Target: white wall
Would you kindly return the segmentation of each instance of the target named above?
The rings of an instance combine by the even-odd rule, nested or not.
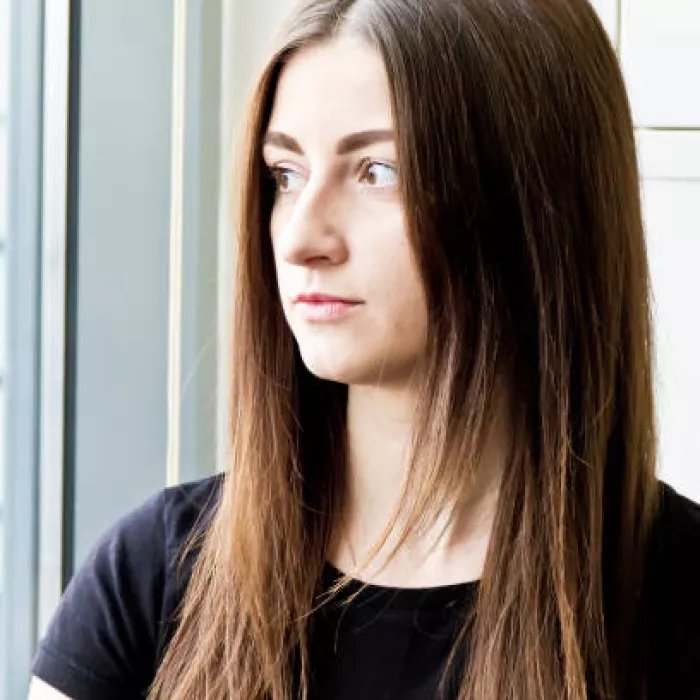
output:
[[[621,54],[636,123],[640,127],[675,127],[700,128],[700,94],[697,71],[700,66],[700,3],[696,0],[621,0]]]
[[[620,52],[635,119],[643,177],[644,204],[649,254],[655,298],[658,375],[657,388],[660,434],[660,472],[662,477],[695,500],[700,500],[700,461],[696,448],[700,414],[697,403],[700,392],[700,278],[697,266],[700,256],[700,83],[698,77],[700,66],[700,4],[695,0],[620,0]]]

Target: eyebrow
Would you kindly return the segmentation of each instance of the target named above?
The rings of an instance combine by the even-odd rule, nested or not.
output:
[[[336,155],[346,155],[350,153],[380,142],[394,141],[394,132],[391,130],[367,130],[346,135],[338,141],[336,148]],[[264,138],[264,146],[276,146],[293,152],[303,156],[303,150],[297,140],[290,136],[282,132],[274,131],[268,131]]]

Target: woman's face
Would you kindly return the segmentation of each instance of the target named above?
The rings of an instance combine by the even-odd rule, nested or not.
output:
[[[427,325],[426,306],[422,287],[408,241],[404,213],[398,185],[398,170],[388,81],[380,55],[363,42],[346,37],[299,51],[281,72],[264,147],[264,157],[278,184],[271,220],[271,232],[280,295],[286,317],[308,370],[318,377],[348,384],[405,385],[424,353]],[[316,294],[346,299],[352,304],[320,303]]]

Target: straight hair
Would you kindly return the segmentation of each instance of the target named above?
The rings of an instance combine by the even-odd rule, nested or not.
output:
[[[435,523],[455,494],[468,495],[495,411],[499,379],[506,376],[511,442],[475,607],[462,627],[442,679],[456,672],[459,700],[581,700],[585,698],[644,698],[645,677],[635,641],[646,550],[658,500],[649,280],[632,118],[617,57],[597,16],[586,0],[309,0],[294,7],[252,96],[240,168],[236,170],[237,258],[233,319],[230,458],[219,502],[210,523],[188,546],[198,554],[174,633],[151,690],[149,700],[286,700],[309,695],[311,613],[322,603],[320,583],[334,517],[344,498],[346,386],[317,379],[304,367],[278,297],[269,226],[274,190],[261,155],[279,75],[297,51],[344,36],[358,37],[383,57],[391,92],[401,186],[409,239],[426,295],[430,332],[418,400],[413,455],[399,506],[374,550],[376,554],[402,516],[406,524],[394,551]]]

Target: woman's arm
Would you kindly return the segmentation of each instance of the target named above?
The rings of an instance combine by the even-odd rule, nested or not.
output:
[[[159,641],[159,626],[165,581],[164,491],[161,491],[141,506],[122,518],[100,538],[70,582],[38,647],[30,673],[43,681],[38,699],[93,698],[101,700],[123,700],[140,697],[150,685]],[[64,695],[56,695],[53,688]]]
[[[28,700],[71,700],[69,697],[61,693],[37,677],[33,676],[30,684]]]

